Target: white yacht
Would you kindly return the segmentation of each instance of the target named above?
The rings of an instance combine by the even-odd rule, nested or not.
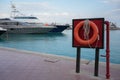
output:
[[[5,28],[3,29],[7,29],[7,33],[47,33],[53,29],[57,27],[54,26],[52,26],[41,24],[43,23],[39,24],[34,24],[23,22],[21,22],[9,19],[10,18],[3,18],[5,19],[0,19],[0,27]]]
[[[57,32],[61,32],[67,28],[68,27],[70,26],[68,25],[52,25],[40,23],[39,19],[37,17],[31,16],[26,16],[22,14],[22,16],[20,13],[16,8],[14,4],[11,4],[12,6],[11,5],[12,9],[11,14],[11,18],[6,18],[0,19],[0,27],[5,28],[3,29],[7,29],[7,33],[44,33]]]

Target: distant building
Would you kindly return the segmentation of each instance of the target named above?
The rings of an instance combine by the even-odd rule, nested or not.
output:
[[[120,30],[120,28],[116,26],[118,25],[114,24],[116,23],[110,22],[110,29],[113,30]]]

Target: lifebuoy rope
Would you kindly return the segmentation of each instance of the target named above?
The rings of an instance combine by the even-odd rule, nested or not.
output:
[[[90,27],[89,20],[87,18],[84,22],[83,28],[84,30],[84,39],[87,40],[89,40]],[[97,47],[99,38],[99,33],[98,36],[96,40],[97,40],[96,43],[95,47]],[[88,44],[90,48],[92,48],[89,42],[89,41],[88,42]]]
[[[84,31],[84,38],[85,40],[89,40],[89,36],[90,30],[89,20],[85,20],[84,23],[83,27]]]
[[[89,39],[90,28],[89,21],[90,20],[85,20],[84,23],[83,27],[84,31],[84,38],[85,40],[90,40]],[[91,49],[91,45],[90,45],[89,41],[88,42],[88,44]]]

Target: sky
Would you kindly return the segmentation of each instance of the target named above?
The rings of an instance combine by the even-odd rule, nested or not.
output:
[[[16,7],[22,14],[28,15],[32,15],[38,17],[41,22],[48,23],[61,23],[72,24],[72,19],[95,18],[106,18],[104,19],[114,23],[118,26],[120,27],[120,0],[5,0],[0,0],[0,18],[9,17],[10,17],[11,9],[11,1],[12,1],[13,5],[14,3]]]

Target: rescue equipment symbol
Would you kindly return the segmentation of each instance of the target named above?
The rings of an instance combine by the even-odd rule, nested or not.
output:
[[[73,22],[73,47],[77,47],[92,48],[103,48],[104,40],[104,24],[103,26],[104,22],[104,18],[97,18],[97,19],[95,18],[93,19],[74,19]]]
[[[99,34],[98,30],[97,25],[91,21],[87,20],[88,21],[82,21],[78,23],[74,30],[74,36],[77,41],[81,44],[85,45],[89,45],[96,41],[96,39],[99,37],[98,32]],[[84,35],[83,33],[84,37],[84,39],[86,40],[83,40],[79,35],[79,30],[83,25],[84,31]],[[89,40],[90,27],[93,29],[93,35]]]

